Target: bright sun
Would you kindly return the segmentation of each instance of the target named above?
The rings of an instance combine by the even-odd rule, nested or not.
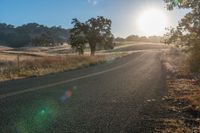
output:
[[[140,15],[138,19],[138,25],[140,30],[142,34],[149,36],[150,35],[160,35],[164,33],[166,26],[167,28],[167,24],[168,22],[167,17],[163,11],[162,10],[154,9],[150,9],[146,10],[142,13]]]

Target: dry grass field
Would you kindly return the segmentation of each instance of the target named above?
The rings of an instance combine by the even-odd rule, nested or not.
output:
[[[69,54],[70,48],[56,47],[51,47],[49,48],[28,48],[18,49],[4,48],[0,48],[0,81],[10,80],[28,77],[39,76],[52,73],[61,72],[69,70],[76,69],[89,66],[96,64],[102,63],[123,56],[127,55],[128,54],[123,52],[107,53],[103,52],[99,52],[93,57],[89,56],[89,52],[86,52],[84,56],[80,56],[75,53],[71,52]],[[67,54],[65,54],[66,51]]]

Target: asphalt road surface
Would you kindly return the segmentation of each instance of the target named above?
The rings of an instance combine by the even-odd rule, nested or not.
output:
[[[57,133],[95,133],[93,132],[105,133],[109,132],[116,133],[131,132],[129,133],[153,132],[160,114],[163,112],[160,106],[162,103],[162,97],[166,94],[165,85],[165,75],[162,69],[160,58],[162,51],[160,50],[163,46],[154,46],[153,50],[147,46],[146,51],[138,52],[114,61],[110,60],[103,64],[82,69],[44,76],[0,83],[0,133],[45,133],[50,132]]]

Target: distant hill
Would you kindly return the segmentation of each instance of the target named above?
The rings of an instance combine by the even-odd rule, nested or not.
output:
[[[35,23],[29,23],[21,26],[15,27],[12,25],[8,25],[4,23],[0,23],[0,45],[2,45],[11,47],[15,47],[34,46],[48,46],[59,45],[64,43],[68,41],[69,35],[69,29],[65,29],[60,26],[59,27],[53,26],[55,27],[49,27]]]

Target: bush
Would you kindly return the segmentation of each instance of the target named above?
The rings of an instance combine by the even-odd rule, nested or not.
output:
[[[200,72],[200,49],[195,49],[193,50],[192,50],[190,55],[189,62],[191,72]]]

